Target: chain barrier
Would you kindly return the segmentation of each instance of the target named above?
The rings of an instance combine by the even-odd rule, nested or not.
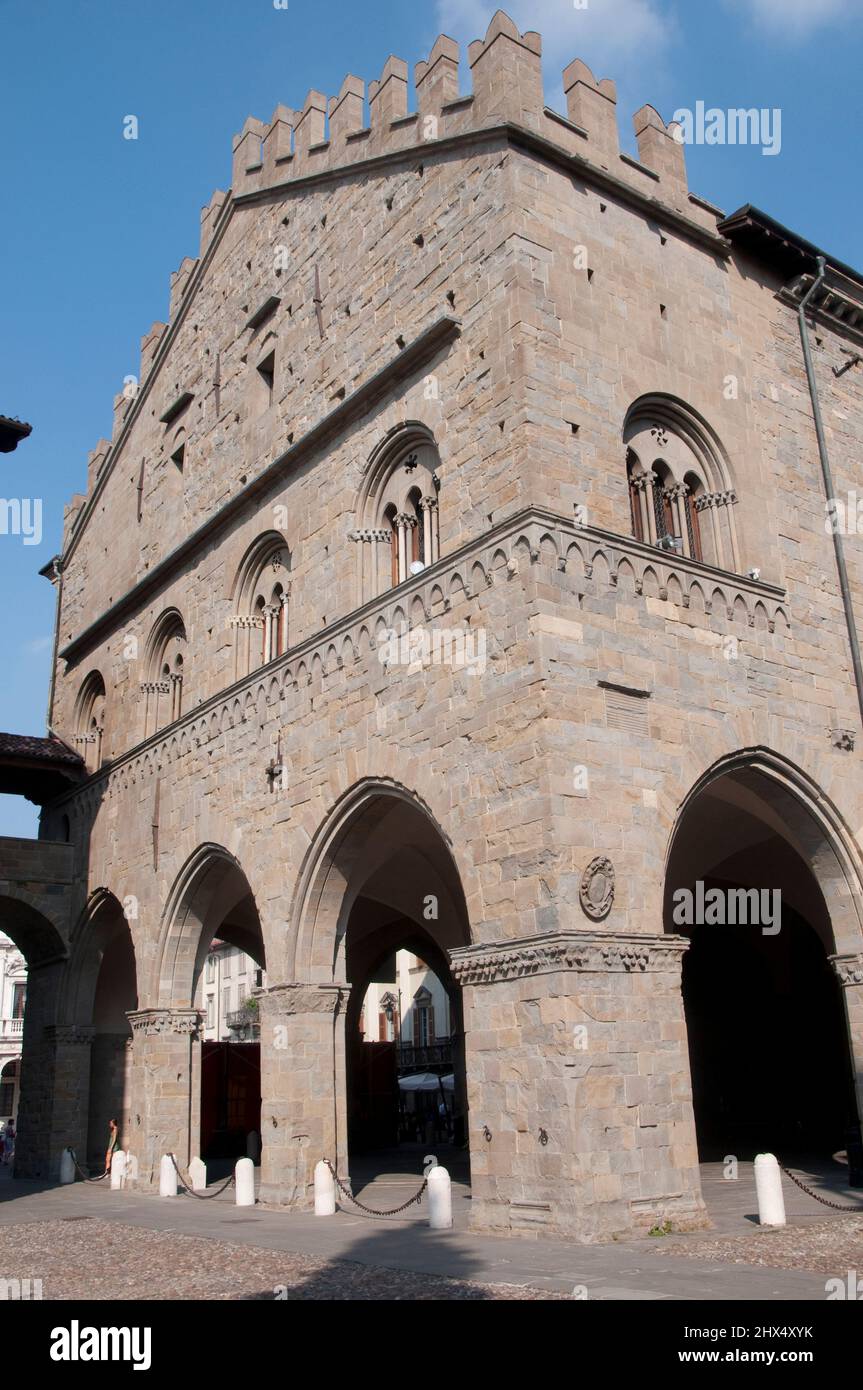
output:
[[[108,1168],[96,1177],[92,1177],[87,1174],[78,1162],[75,1152],[71,1147],[68,1147],[68,1151],[79,1174],[85,1181],[92,1182],[99,1182],[109,1175],[110,1169]]]
[[[367,1206],[354,1197],[341,1181],[329,1160],[324,1160],[338,1187],[346,1199],[366,1214],[374,1217],[381,1216],[392,1216],[398,1214],[413,1205],[420,1203],[428,1185],[428,1179],[425,1178],[418,1192],[408,1200],[396,1208],[383,1211],[376,1210]]]
[[[822,1197],[777,1160],[779,1168],[795,1185],[817,1201],[826,1206],[837,1211],[852,1212],[863,1214],[863,1203],[855,1205],[847,1205],[834,1202]]]
[[[225,1190],[235,1182],[235,1176],[233,1172],[220,1188],[213,1192],[201,1193],[194,1189],[189,1178],[180,1171],[173,1153],[170,1154],[171,1160],[186,1195],[190,1195],[201,1200],[208,1200],[221,1195]]]

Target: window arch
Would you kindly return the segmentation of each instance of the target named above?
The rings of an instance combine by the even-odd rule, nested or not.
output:
[[[144,702],[145,738],[181,717],[183,704],[183,685],[185,670],[186,634],[182,617],[176,609],[170,609],[161,615],[152,629],[147,645],[145,656],[146,679],[141,686]]]
[[[433,437],[425,426],[414,423],[398,427],[387,436],[370,460],[357,505],[357,527],[351,538],[358,543],[357,564],[357,587],[360,602],[364,602],[403,582],[422,568],[434,564],[440,556],[438,513],[439,475],[440,460]]]
[[[285,653],[289,644],[290,553],[283,536],[277,532],[268,532],[256,540],[246,553],[238,571],[232,597],[234,611],[231,619],[235,632],[235,678],[239,679]]]
[[[740,563],[732,509],[737,500],[726,455],[719,440],[707,422],[681,400],[658,393],[640,398],[628,411],[624,428],[632,532],[637,539],[657,546],[670,538],[682,554],[717,567],[739,571]]]
[[[92,773],[98,770],[103,760],[103,745],[106,709],[106,691],[103,677],[97,669],[88,674],[81,686],[75,708],[75,743],[81,754],[88,772]]]

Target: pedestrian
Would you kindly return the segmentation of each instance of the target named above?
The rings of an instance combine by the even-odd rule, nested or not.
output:
[[[15,1131],[13,1122],[10,1121],[4,1132],[4,1146],[3,1163],[10,1164],[14,1156],[15,1140]]]

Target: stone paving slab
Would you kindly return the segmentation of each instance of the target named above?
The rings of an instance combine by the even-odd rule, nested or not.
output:
[[[654,1240],[584,1247],[563,1241],[477,1236],[459,1229],[434,1233],[418,1220],[373,1221],[343,1210],[328,1219],[263,1207],[238,1209],[229,1195],[205,1203],[184,1195],[170,1200],[128,1191],[111,1193],[101,1183],[33,1190],[39,1185],[16,1182],[3,1185],[0,1203],[0,1235],[7,1226],[85,1216],[151,1231],[189,1236],[331,1262],[348,1261],[370,1268],[489,1284],[504,1284],[572,1296],[574,1289],[594,1300],[825,1300],[824,1273],[727,1262],[714,1257],[695,1260]],[[734,1201],[743,1208],[751,1203],[742,1185]],[[696,1238],[675,1237],[675,1244]],[[378,1185],[382,1197],[387,1184]]]

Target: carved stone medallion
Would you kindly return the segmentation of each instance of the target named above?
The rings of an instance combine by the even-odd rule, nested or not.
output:
[[[591,920],[598,921],[606,917],[610,911],[614,901],[615,883],[614,869],[610,859],[603,857],[597,857],[587,866],[582,877],[580,888],[580,900],[583,911]]]

